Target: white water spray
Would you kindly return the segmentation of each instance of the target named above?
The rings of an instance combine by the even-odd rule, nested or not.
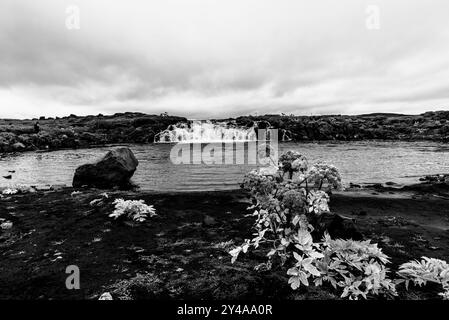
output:
[[[172,125],[167,129],[161,132],[155,136],[155,143],[176,143],[180,142],[185,143],[191,143],[232,142],[237,141],[241,142],[250,141],[257,141],[257,136],[254,128],[246,128],[235,126],[237,125],[222,122],[214,123],[207,121],[193,121],[189,123],[180,123],[176,125]]]

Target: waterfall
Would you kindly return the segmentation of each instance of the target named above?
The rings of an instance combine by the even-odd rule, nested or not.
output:
[[[214,123],[210,121],[191,121],[188,123],[179,123],[175,125],[170,125],[169,128],[157,134],[154,141],[157,143],[184,142],[182,143],[207,142],[211,142],[256,141],[257,139],[256,131],[253,127],[249,128],[240,127],[233,123],[219,122]]]

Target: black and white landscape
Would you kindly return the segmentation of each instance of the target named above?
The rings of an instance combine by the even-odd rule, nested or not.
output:
[[[192,0],[145,1],[41,1],[1,0],[0,21],[0,300],[271,300],[449,300],[449,26],[447,1],[329,1],[262,0],[232,1]],[[269,314],[271,308],[239,309],[241,314]],[[185,305],[177,314],[196,312]]]

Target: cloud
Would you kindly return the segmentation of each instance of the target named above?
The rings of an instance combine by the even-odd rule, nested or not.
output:
[[[33,117],[43,115],[89,114],[140,111],[150,113],[168,112],[193,118],[225,117],[251,113],[284,113],[307,114],[389,112],[418,113],[431,109],[449,109],[449,64],[446,58],[449,52],[449,26],[446,15],[449,5],[446,0],[420,1],[399,1],[319,0],[309,3],[293,0],[229,0],[105,1],[3,0],[0,16],[0,117]],[[368,30],[365,26],[367,5],[377,5],[380,10],[380,30]],[[74,4],[80,8],[80,30],[68,30],[65,25],[67,7]]]

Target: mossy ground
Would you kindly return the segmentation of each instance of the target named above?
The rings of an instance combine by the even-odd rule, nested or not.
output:
[[[13,222],[12,229],[0,231],[0,299],[95,299],[105,291],[110,291],[115,299],[338,299],[338,293],[327,287],[319,288],[311,287],[293,291],[289,288],[285,269],[280,268],[270,271],[257,272],[253,270],[255,266],[265,261],[264,251],[260,250],[242,256],[232,265],[228,251],[233,243],[238,244],[251,236],[252,217],[245,217],[249,203],[247,195],[239,191],[182,193],[108,192],[109,198],[101,206],[91,206],[89,202],[100,197],[101,190],[81,190],[80,194],[71,196],[72,188],[58,191],[6,196],[0,200],[0,218]],[[356,219],[358,227],[365,237],[377,242],[392,259],[391,269],[395,269],[400,263],[423,256],[435,257],[449,261],[449,219],[448,200],[431,194],[414,194],[388,191],[383,193],[374,192],[333,194],[330,207],[336,212]],[[159,215],[140,225],[113,220],[107,216],[113,209],[112,200],[118,197],[128,199],[144,199],[148,205],[153,203]],[[433,285],[422,288],[413,288],[407,292],[401,289],[398,299],[438,299],[438,287]],[[68,290],[65,285],[66,275],[65,270],[68,265],[78,265],[81,275],[81,290]]]

